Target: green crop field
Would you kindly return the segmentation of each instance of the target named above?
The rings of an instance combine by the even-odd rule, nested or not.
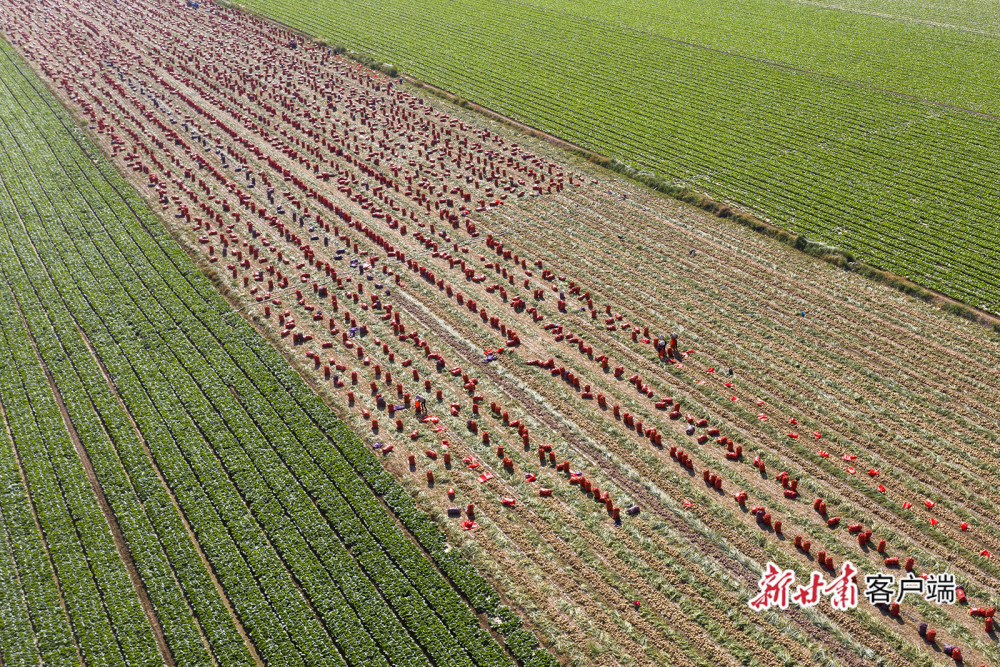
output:
[[[411,75],[585,147],[748,210],[780,226],[852,252],[859,258],[981,308],[1000,313],[1000,279],[988,268],[1000,266],[1000,236],[997,225],[1000,140],[1000,59],[997,55],[1000,15],[994,3],[918,3],[907,0],[854,1],[833,5],[786,0],[683,1],[678,3],[577,0],[487,1],[481,0],[319,0],[245,0],[242,5],[326,40],[392,64]]]
[[[136,194],[112,169],[5,42],[0,40],[0,432],[0,656],[1,664],[203,664],[456,665],[547,664],[551,660],[490,588],[454,550],[448,550],[438,529],[350,431],[323,405],[276,351],[232,310]],[[506,651],[478,621],[473,610],[488,613],[497,630],[506,635]]]

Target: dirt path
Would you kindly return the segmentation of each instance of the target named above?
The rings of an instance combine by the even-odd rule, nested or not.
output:
[[[207,557],[176,497],[166,481],[143,435],[119,393],[103,362],[83,330],[76,324],[77,330],[92,356],[109,388],[122,410],[126,415],[135,434],[146,455],[150,465],[161,485],[168,495],[201,562],[238,632],[256,664],[263,667],[264,663],[235,611],[229,598],[217,577],[215,571]],[[207,649],[211,654],[211,649],[198,618],[193,616]]]
[[[56,575],[56,569],[49,550],[47,539],[39,521],[34,501],[30,492],[30,488],[22,464],[20,454],[15,445],[13,437],[2,400],[0,400],[0,417],[3,421],[5,431],[17,465],[20,477],[31,512],[32,518],[35,528],[38,532],[45,554],[55,588],[58,595],[59,603],[68,625],[72,628],[72,623],[59,579]],[[75,635],[73,639],[74,648],[79,665],[85,664],[80,647]]]
[[[861,9],[857,7],[804,0],[788,0],[792,2],[832,10],[876,17],[888,20],[922,25],[997,38],[997,34],[984,29],[921,18]]]
[[[133,587],[149,623],[160,654],[166,665],[174,667],[175,663],[157,614],[133,559],[129,548],[113,511],[94,470],[85,446],[81,442],[63,401],[62,395],[40,351],[19,304],[15,297],[15,305],[39,364],[43,370],[65,426],[92,488],[99,506],[111,532],[116,549],[127,571]]]

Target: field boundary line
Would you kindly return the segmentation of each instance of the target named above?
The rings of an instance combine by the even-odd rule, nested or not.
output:
[[[842,5],[830,4],[809,0],[787,0],[792,3],[806,5],[828,10],[875,17],[882,19],[956,31],[996,38],[998,34],[969,26],[948,23],[915,17],[896,15],[883,12],[868,11],[852,8]]]
[[[36,358],[45,376],[62,419],[92,488],[97,502],[111,532],[116,549],[127,571],[133,587],[149,623],[159,651],[165,663],[170,667],[175,667],[174,657],[166,641],[165,635],[145,585],[132,558],[131,553],[116,517],[105,495],[92,464],[89,455],[78,434],[65,406],[62,395],[39,349],[21,308],[19,300],[14,296],[14,303]]]
[[[46,558],[50,567],[61,607],[67,621],[68,626],[72,631],[73,625],[66,604],[62,590],[49,550],[46,536],[40,525],[35,506],[20,458],[7,417],[6,409],[0,396],[0,418],[3,422],[5,431],[10,442],[21,480],[25,490],[25,495],[30,508],[34,524],[39,533]],[[80,649],[76,633],[71,631],[75,651],[81,665],[85,664]],[[35,633],[34,642],[38,646],[37,628],[34,616],[28,615]],[[21,573],[15,562],[15,575],[21,585]],[[14,547],[11,543],[8,548],[13,551]],[[0,656],[0,667],[4,664]],[[22,584],[22,596],[24,592]]]
[[[543,140],[550,144],[574,154],[598,165],[612,161],[610,157],[513,118],[491,108],[464,98],[457,94],[418,78],[400,72],[397,76],[409,84],[455,104],[460,107],[487,117],[505,126],[521,131],[529,136]],[[230,0],[214,0],[214,4],[224,8],[241,12],[258,18],[321,45],[327,43],[323,39],[253,10]],[[363,62],[356,57],[362,54],[344,51],[340,55],[375,71],[370,62]]]
[[[510,653],[503,638],[488,622],[486,612],[478,613],[464,590],[441,568],[436,560],[423,546],[379,493],[375,489],[367,478],[348,462],[357,477],[373,495],[408,540],[412,542],[433,568],[461,599],[483,628],[488,630],[509,657]],[[197,267],[229,305],[235,309],[241,305],[235,296],[226,292],[202,256],[197,254],[182,236],[175,237],[171,231],[171,237],[193,260]],[[288,363],[290,367],[319,399],[325,407],[337,415],[338,419],[347,424],[331,401],[324,387],[320,386],[295,363]],[[245,311],[238,311],[242,318],[286,361],[290,361],[270,332],[262,327]],[[323,427],[308,410],[302,411],[312,424],[325,434]],[[522,622],[522,627],[538,637],[529,620],[519,615]],[[510,602],[501,591],[496,591],[501,599],[501,603],[510,606]],[[327,441],[335,447],[340,448],[333,439],[327,436]]]
[[[757,218],[757,212],[740,202],[729,200],[721,201],[700,191],[680,186],[662,187],[659,177],[645,178],[642,170],[539,129],[408,74],[399,72],[398,76],[407,83],[468,111],[482,115],[505,126],[564,150],[597,166],[614,175],[654,191],[670,200],[683,203],[706,212],[720,219],[732,221],[761,235],[772,238],[801,252],[862,276],[869,280],[942,308],[960,318],[1000,332],[1000,316],[938,291],[893,272],[863,261],[839,263],[841,249],[832,247],[833,255],[818,254],[796,246],[797,239],[805,236]],[[625,30],[678,44],[835,82],[992,120],[1000,121],[1000,116],[808,70],[779,62],[742,55],[621,25]],[[304,31],[230,0],[213,0],[215,5],[256,17],[315,43],[333,48],[324,38]],[[359,52],[343,51],[340,55],[374,71],[380,71]],[[605,23],[599,20],[583,18],[567,12],[554,12],[587,21]],[[515,4],[551,12],[526,2],[507,0]],[[742,210],[729,210],[729,204]]]
[[[566,11],[549,10],[522,0],[502,0],[510,4],[518,5],[545,13],[574,18],[582,22],[603,25],[636,34],[644,35],[655,39],[763,65],[777,69],[781,69],[858,88],[906,99],[994,120],[1000,120],[1000,115],[978,111],[955,104],[930,99],[907,93],[803,68],[779,61],[746,55],[713,47],[698,43],[670,37],[662,34],[625,25],[616,25],[603,20],[580,15]]]
[[[168,495],[197,553],[225,607],[231,616],[236,628],[257,665],[265,665],[237,615],[211,564],[208,560],[185,514],[181,508],[172,490],[166,481],[143,435],[119,393],[103,362],[84,331],[74,319],[74,325],[97,365],[110,390],[129,421],[148,460],[160,483]],[[195,621],[204,640],[214,656],[197,616],[194,616]]]

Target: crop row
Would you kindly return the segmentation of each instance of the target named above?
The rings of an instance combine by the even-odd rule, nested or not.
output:
[[[169,163],[173,163],[174,158],[169,158]],[[191,122],[187,120],[185,124],[190,126]],[[217,172],[216,174],[218,177],[221,173],[222,172]],[[144,134],[149,131],[147,130],[142,133]],[[134,85],[134,83],[130,82],[130,85]],[[183,143],[178,144],[182,146],[183,146]],[[127,158],[130,156],[126,156]],[[244,246],[246,245],[245,243]]]
[[[375,176],[365,170],[371,166],[357,163],[357,157],[352,158],[359,170],[354,169],[351,159],[335,160],[331,154],[329,166],[333,167],[336,162],[338,184],[342,192],[351,195],[352,203],[347,204],[356,220],[364,220],[375,227],[360,222],[357,225],[343,225],[338,240],[348,244],[347,253],[351,253],[351,242],[354,241],[353,256],[357,258],[378,256],[377,266],[387,265],[391,276],[398,270],[404,275],[397,277],[393,293],[403,298],[388,298],[388,293],[381,299],[383,309],[390,304],[398,314],[401,310],[405,319],[392,325],[393,334],[411,331],[414,325],[421,332],[418,338],[434,346],[432,349],[445,349],[450,366],[453,363],[465,364],[471,360],[467,353],[462,351],[462,344],[455,348],[454,341],[448,339],[448,331],[454,330],[458,336],[483,347],[492,347],[491,335],[487,327],[478,325],[475,314],[468,312],[454,303],[454,290],[459,284],[462,284],[462,291],[467,298],[475,294],[475,300],[485,309],[486,319],[498,315],[509,324],[508,316],[521,323],[516,326],[524,334],[531,330],[538,335],[530,337],[524,336],[525,347],[539,355],[539,348],[550,350],[548,357],[562,355],[560,363],[565,365],[576,376],[589,379],[597,389],[618,397],[615,400],[621,402],[632,415],[641,416],[645,425],[657,424],[658,428],[662,425],[664,437],[679,443],[686,441],[677,431],[646,405],[646,397],[634,396],[628,388],[608,376],[602,376],[599,370],[595,375],[587,355],[578,353],[576,346],[567,349],[565,331],[556,336],[542,332],[537,321],[527,316],[530,314],[544,322],[559,321],[567,327],[573,326],[573,339],[583,335],[586,344],[593,342],[596,347],[611,351],[629,365],[637,364],[644,377],[651,373],[650,386],[655,386],[656,391],[675,393],[678,391],[685,395],[684,400],[699,405],[727,421],[732,420],[739,428],[740,436],[760,445],[774,437],[777,427],[768,423],[748,430],[745,424],[744,409],[748,396],[741,393],[744,404],[727,406],[728,396],[716,397],[713,390],[695,390],[691,387],[692,392],[677,385],[686,385],[690,373],[673,373],[673,378],[655,368],[655,359],[651,363],[648,343],[639,343],[634,334],[630,343],[628,333],[635,331],[632,327],[651,316],[653,320],[669,320],[671,316],[662,312],[646,313],[639,306],[640,301],[628,306],[628,320],[631,324],[622,333],[602,333],[601,327],[592,327],[586,311],[579,322],[576,315],[565,315],[551,305],[554,296],[542,300],[525,286],[524,292],[520,288],[520,277],[515,284],[509,282],[508,293],[498,295],[496,289],[488,286],[491,281],[509,277],[512,270],[519,276],[525,267],[515,267],[512,262],[498,256],[487,261],[482,257],[477,260],[474,253],[460,255],[456,244],[454,256],[450,251],[439,252],[435,246],[438,243],[436,234],[433,241],[429,240],[425,223],[419,222],[409,237],[389,226],[388,228],[376,217],[373,223],[355,209],[368,208],[374,204],[391,206],[393,210],[412,195],[408,187],[404,193],[402,183],[398,195],[380,193],[375,189],[376,199],[364,191],[361,183]],[[267,212],[260,211],[264,203],[263,187],[258,189],[248,188],[239,198],[228,197],[221,203],[217,196],[210,200],[210,209],[205,209],[206,201],[202,199],[202,192],[207,194],[210,189],[202,181],[216,182],[235,196],[232,172],[226,173],[226,158],[217,149],[215,155],[208,155],[209,162],[200,166],[188,164],[185,157],[200,163],[201,155],[191,150],[191,139],[208,134],[213,145],[217,141],[204,129],[204,121],[185,119],[181,132],[171,135],[170,119],[176,112],[172,109],[162,109],[164,98],[170,101],[170,106],[179,108],[185,114],[186,96],[194,96],[191,90],[204,97],[200,90],[212,90],[216,100],[227,100],[220,103],[228,107],[219,120],[232,128],[229,114],[241,122],[240,117],[257,119],[259,122],[264,115],[272,112],[268,110],[269,105],[284,108],[286,114],[309,113],[312,109],[302,109],[297,104],[290,104],[287,96],[294,89],[288,88],[284,77],[280,80],[273,94],[260,95],[257,100],[250,100],[260,105],[259,107],[234,97],[226,88],[234,84],[227,74],[220,75],[218,80],[226,82],[223,86],[190,69],[190,66],[173,61],[172,65],[184,72],[173,74],[153,83],[157,71],[144,71],[141,75],[131,74],[124,78],[119,70],[110,72],[104,79],[109,85],[116,85],[125,103],[118,101],[109,90],[99,86],[89,91],[86,98],[100,111],[94,117],[95,121],[102,117],[101,122],[110,117],[114,123],[111,128],[101,127],[112,138],[112,146],[114,147],[117,136],[131,136],[136,143],[124,156],[126,165],[133,169],[149,169],[150,184],[155,186],[166,210],[176,210],[182,218],[187,208],[193,214],[195,211],[212,214],[214,209],[214,219],[192,220],[191,228],[202,234],[201,238],[190,237],[195,248],[200,247],[209,255],[209,260],[218,259],[218,255],[212,255],[213,248],[225,260],[233,263],[219,274],[228,274],[230,268],[234,279],[240,276],[243,279],[243,287],[240,288],[238,279],[231,282],[229,286],[242,292],[250,292],[242,295],[253,304],[253,294],[259,304],[263,300],[263,286],[249,288],[247,286],[272,280],[269,277],[274,266],[281,270],[274,277],[286,285],[288,279],[298,280],[298,274],[293,273],[288,265],[295,264],[299,257],[322,269],[324,264],[316,259],[327,261],[326,270],[330,272],[330,262],[338,258],[332,257],[333,252],[320,247],[310,249],[304,244],[305,238],[299,238],[301,232],[289,233],[294,230],[295,212],[289,216],[288,209],[301,210],[298,195],[290,195],[288,192],[277,195],[281,205],[274,207],[275,201],[267,201]],[[635,285],[630,285],[627,276],[623,284],[615,275],[615,260],[607,252],[607,243],[601,237],[588,239],[582,236],[592,228],[600,228],[590,221],[584,221],[574,233],[562,234],[556,226],[553,230],[542,224],[536,213],[545,210],[546,212],[541,214],[551,216],[563,224],[561,216],[565,214],[558,211],[561,206],[574,208],[586,201],[590,193],[581,198],[570,196],[539,199],[540,204],[494,209],[494,215],[484,216],[495,230],[497,226],[508,226],[515,229],[521,220],[529,220],[527,228],[520,229],[517,237],[512,237],[509,244],[515,251],[515,260],[518,253],[529,258],[537,256],[544,260],[544,265],[570,268],[578,276],[584,275],[591,285],[589,289],[606,289],[598,286],[604,280],[608,285],[620,286],[625,293],[636,294],[659,307],[659,302],[654,294],[647,294],[646,289],[655,292],[670,291],[670,283],[657,279],[655,272],[637,293]],[[410,388],[409,370],[419,371],[421,379],[425,378],[454,395],[463,393],[459,379],[450,379],[447,374],[434,375],[433,364],[418,357],[401,374],[392,361],[391,351],[395,351],[396,363],[413,353],[407,351],[412,346],[405,340],[397,340],[389,334],[388,326],[373,314],[368,303],[358,304],[362,296],[370,292],[366,289],[362,292],[346,275],[352,272],[332,273],[338,284],[336,288],[331,285],[324,285],[341,299],[340,310],[334,297],[332,307],[338,318],[342,315],[368,325],[369,335],[375,339],[365,338],[348,343],[347,336],[342,340],[347,356],[352,356],[354,349],[364,344],[366,355],[370,355],[372,362],[378,362],[383,370],[390,368],[405,390]],[[588,419],[588,402],[570,387],[568,392],[559,379],[555,383],[542,377],[533,377],[533,370],[519,368],[521,354],[512,355],[513,363],[505,361],[487,367],[483,374],[486,379],[479,390],[488,398],[501,399],[505,389],[503,379],[512,375],[518,381],[532,385],[547,402],[558,406],[558,415],[572,415],[571,419]],[[657,453],[641,446],[637,450],[633,438],[642,442],[642,435],[628,432],[633,429],[623,429],[607,417],[602,417],[599,411],[592,417],[592,422],[613,439],[609,460],[614,462],[612,465],[636,471],[645,479],[654,480],[657,487],[667,488],[678,476],[671,469],[669,460],[665,467],[657,460]],[[283,173],[287,183],[290,179],[295,188],[306,190],[299,180],[303,172],[312,170],[308,161],[302,169],[296,166],[294,151],[306,154],[309,161],[319,161],[325,168],[327,156],[317,137],[307,134],[308,130],[315,132],[315,127],[298,127],[294,115],[292,120],[284,119],[289,124],[278,129],[284,143],[276,146],[289,158],[287,161],[278,156],[275,160],[268,159],[267,167],[280,173],[281,167],[287,170]],[[296,333],[296,343],[303,340],[298,332],[310,332],[316,338],[305,347],[316,359],[317,376],[323,363],[323,358],[331,353],[321,351],[320,340],[326,340],[321,347],[325,351],[329,342],[336,351],[332,353],[341,356],[341,342],[335,339],[339,331],[331,318],[329,333],[335,340],[332,341],[323,333],[326,328],[325,320],[317,327],[310,316],[321,302],[314,301],[317,292],[315,281],[311,287],[303,283],[300,292],[312,291],[313,294],[298,294],[298,303],[293,303],[289,294],[289,310],[282,315],[284,324],[290,325],[289,312],[295,312],[295,318],[303,320],[293,327]],[[225,154],[239,165],[237,175],[258,158],[256,140],[252,133],[258,130],[248,125],[251,133],[238,137],[238,144],[226,147]],[[129,99],[128,90],[144,89],[150,91],[155,86],[162,107],[155,113],[146,114],[145,120],[128,110],[135,100]],[[768,452],[777,449],[777,461],[791,461],[793,466],[808,469],[814,455],[807,448],[763,445]],[[816,519],[800,509],[796,503],[787,503],[789,512],[785,526],[793,526],[809,532],[818,541],[825,532],[813,525]],[[451,433],[460,434],[458,438],[471,440],[470,446],[481,455],[490,450],[489,446],[478,445],[476,435],[464,436],[464,418],[441,416],[441,424],[447,424]],[[363,386],[372,375],[367,357],[362,364],[360,358],[356,365],[341,357],[336,365],[339,371],[344,364],[349,372],[345,372],[344,379],[352,372],[359,372],[359,384]],[[724,477],[737,485],[750,481],[740,467],[750,467],[744,462],[740,464],[719,461]],[[605,198],[590,199],[586,210],[599,220],[603,215],[613,219],[616,207],[608,207]],[[404,264],[392,263],[391,258],[383,255],[386,248],[383,244],[387,238],[405,248],[408,261]],[[838,489],[848,489],[851,492],[849,478],[843,481],[825,472],[816,475],[817,490],[833,483]],[[709,498],[687,480],[680,480],[675,489],[703,502]],[[473,274],[477,277],[471,281],[467,274],[465,283],[460,283],[463,276],[452,262],[455,256],[464,257],[463,262],[474,266]],[[246,194],[254,203],[250,207],[251,215],[258,213],[265,219],[261,222],[254,218],[252,227],[244,224],[234,210],[246,216],[245,209],[249,207],[243,198]],[[510,313],[507,297],[515,297],[515,301],[525,300],[533,306],[522,313]],[[416,136],[407,140],[414,143],[426,141],[427,131],[432,139],[437,133],[432,123],[430,129],[425,122]],[[714,294],[709,300],[715,302],[725,303],[726,293],[737,288],[726,279],[720,287],[726,292]],[[519,453],[511,452],[517,469],[523,467],[531,471],[530,456],[521,457]],[[773,485],[760,485],[761,499],[782,495],[779,488],[776,494]],[[708,340],[708,331],[699,331],[701,327],[695,320],[689,323],[692,336]],[[897,518],[905,520],[903,512],[876,510],[876,516],[889,517],[890,521]],[[551,423],[539,430],[532,418],[532,438],[540,432],[543,439],[549,437]],[[172,88],[179,77],[190,76],[190,81],[184,81],[183,93],[175,96]],[[358,140],[351,141],[351,132],[344,130],[345,143],[357,156]],[[523,494],[532,488],[529,484],[520,484],[513,479],[505,479],[514,488]],[[615,296],[602,297],[593,291],[591,295],[596,304],[609,301],[614,306]],[[627,225],[618,225],[619,239],[622,237],[622,233],[630,235],[629,243],[637,242]],[[713,454],[712,449],[706,449],[698,456],[712,461],[715,470],[715,460],[722,458]],[[271,185],[270,179],[265,174],[275,177],[271,171],[255,173],[259,182],[261,179],[266,187]],[[531,503],[532,512],[544,512],[548,518],[550,514],[543,502]],[[237,225],[225,225],[218,219],[226,217],[219,212],[230,213],[236,219]],[[475,238],[466,238],[460,230],[451,234],[459,242],[474,244]],[[231,61],[219,62],[216,64],[238,75],[239,69]],[[433,319],[420,315],[421,303],[433,308]],[[775,406],[782,413],[796,413],[798,408],[787,405]],[[425,272],[432,272],[437,275],[437,280],[445,282],[434,285],[425,277]],[[837,545],[836,554],[847,555],[851,545]],[[709,257],[705,269],[716,271],[725,268],[717,266]],[[782,331],[778,340],[782,346],[793,344]],[[357,394],[353,403],[356,408],[369,402]],[[613,482],[609,487],[601,480],[601,489],[610,488],[617,498],[619,491]],[[698,369],[702,367],[697,356],[685,365]],[[389,105],[390,114],[396,114],[405,105]],[[749,546],[756,559],[757,553],[753,545],[746,545],[737,537],[737,543],[743,548]],[[440,291],[444,283],[448,283],[448,298],[446,301]],[[720,351],[714,337],[711,354],[716,357]],[[353,106],[354,99],[345,104],[352,112],[365,106]],[[694,259],[686,262],[688,270],[695,269],[698,263]],[[477,287],[480,275],[486,275],[485,287]],[[727,324],[712,316],[712,327]],[[238,269],[233,260],[228,259],[231,254],[242,260]],[[915,542],[924,547],[929,543],[917,535]],[[422,245],[428,251],[433,247],[436,253],[429,257],[429,252],[422,252],[418,248]],[[914,532],[911,530],[899,548],[910,548],[905,544]],[[794,457],[781,454],[781,449],[794,450]],[[502,442],[505,437],[490,429],[495,439]],[[465,411],[467,397],[456,399]],[[500,264],[507,275],[492,277],[495,272],[501,271]],[[273,307],[271,314],[264,317],[272,321],[277,315]],[[246,77],[237,85],[254,85]],[[769,544],[766,553],[771,554],[778,545]],[[442,330],[432,323],[443,322],[448,329]],[[268,302],[273,306],[286,297],[283,292],[281,298]],[[544,247],[555,251],[553,254],[539,253]],[[623,531],[631,533],[633,531],[631,520]],[[323,296],[323,310],[330,306],[326,301],[330,296]],[[760,280],[760,276],[753,274],[747,276],[751,281]],[[480,428],[490,422],[488,417],[480,421]],[[504,520],[505,530],[512,530],[512,524]],[[188,226],[183,221],[178,224],[188,233]],[[769,456],[766,457],[769,467],[776,461]],[[384,436],[380,429],[378,437],[394,437],[388,432]],[[385,458],[387,465],[392,465],[393,456]],[[598,257],[602,258],[590,266],[586,263]],[[962,535],[961,543],[968,544],[971,541]],[[522,406],[510,405],[512,417],[515,409]],[[378,340],[386,341],[380,352]],[[684,291],[698,288],[697,283],[688,287]],[[580,439],[589,443],[591,436],[584,436]],[[326,369],[329,372],[335,361],[330,361]],[[503,214],[515,209],[509,219]],[[373,88],[371,79],[366,83],[370,91]],[[809,364],[809,377],[813,377],[812,365]],[[309,54],[315,64],[316,52]],[[761,391],[771,391],[769,387],[761,387]],[[431,466],[439,474],[440,466]],[[202,99],[191,103],[203,105]],[[181,170],[185,170],[183,181],[180,177]],[[410,422],[408,417],[403,417],[404,424]],[[872,505],[866,505],[865,510],[870,512]],[[366,85],[364,81],[358,79],[358,85]],[[476,216],[476,222],[481,224],[482,218]],[[635,530],[641,530],[643,527],[637,523]],[[319,234],[330,231],[327,226]],[[340,208],[335,212],[339,216],[343,211]],[[430,324],[430,333],[423,333]],[[369,154],[371,160],[380,156]],[[379,179],[387,176],[387,173],[378,175]],[[555,493],[565,497],[558,488]],[[812,485],[813,482],[807,480],[804,485]],[[210,113],[218,113],[217,106]],[[163,138],[170,137],[170,145]],[[455,479],[454,471],[448,478]],[[352,393],[361,391],[352,387]],[[276,216],[270,214],[275,207]],[[411,393],[420,389],[414,386]],[[418,160],[411,158],[411,165]],[[374,340],[374,347],[367,341]],[[417,431],[419,438],[424,431]],[[774,417],[773,408],[768,410]],[[168,197],[168,193],[174,193],[173,197]],[[276,250],[278,261],[274,261]],[[295,71],[292,65],[285,65]],[[392,116],[388,116],[391,126]],[[416,158],[421,158],[418,150]],[[279,230],[275,236],[273,229]],[[297,270],[304,268],[305,262]],[[419,263],[427,262],[427,267]],[[712,381],[713,388],[718,383]],[[401,445],[397,442],[397,452]],[[120,84],[114,81],[117,76]],[[310,190],[307,197],[313,196]],[[155,152],[149,148],[155,146]],[[400,278],[406,278],[401,284]],[[571,308],[574,314],[577,308]],[[161,91],[168,91],[165,96]],[[244,234],[245,225],[248,233]],[[413,375],[415,382],[418,375]],[[219,102],[213,101],[213,104],[218,105]],[[192,174],[186,172],[191,168]],[[498,381],[499,387],[493,385]],[[584,247],[588,252],[583,254]],[[769,398],[769,394],[761,394]]]
[[[365,486],[358,486],[355,475],[295,403],[284,406],[260,365],[261,344],[219,344],[234,335],[218,318],[225,306],[193,276],[178,272],[178,253],[166,255],[148,230],[157,226],[146,215],[137,219],[138,201],[122,199],[123,184],[110,182],[80,154],[63,154],[71,140],[64,131],[44,133],[57,149],[37,167],[52,178],[61,170],[82,192],[67,199],[48,220],[29,227],[18,248],[36,246],[45,266],[35,264],[34,288],[51,290],[46,301],[55,312],[52,320],[74,321],[86,332],[150,449],[156,466],[164,475],[262,657],[275,661],[295,654],[310,661],[343,655],[352,663],[373,664],[379,654],[394,663],[418,664],[423,649],[438,663],[494,664],[507,662],[495,641],[475,628],[476,622],[452,588],[446,586],[401,534]],[[113,482],[114,460],[96,455],[91,453],[101,481]],[[66,366],[57,382],[73,402],[82,397]],[[162,618],[181,613],[181,601],[162,601]],[[73,343],[81,361],[86,361],[79,336]],[[180,649],[183,629],[179,628],[170,635]],[[91,359],[88,374],[97,388],[96,367]],[[31,146],[30,155],[45,154],[38,146]],[[65,122],[53,117],[50,131]],[[349,605],[338,591],[355,599]],[[284,574],[294,571],[296,585]]]
[[[686,44],[665,41],[658,36],[521,5],[504,5],[486,15],[476,10],[478,3],[437,4],[428,9],[404,2],[345,8],[334,3],[305,7],[293,1],[246,2],[247,6],[311,33],[402,66],[408,73],[582,145],[753,210],[789,228],[857,253],[860,257],[976,305],[997,308],[996,280],[979,269],[977,245],[990,254],[996,246],[991,228],[982,221],[997,203],[981,164],[993,162],[997,149],[994,120]],[[469,41],[468,35],[503,35],[503,39]]]

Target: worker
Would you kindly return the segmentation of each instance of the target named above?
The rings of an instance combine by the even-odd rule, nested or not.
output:
[[[662,360],[666,353],[667,343],[665,338],[661,339],[657,338],[655,342],[655,347],[658,353],[658,357]]]
[[[677,333],[671,333],[671,339],[667,354],[669,358],[674,359],[680,359],[677,347]]]

